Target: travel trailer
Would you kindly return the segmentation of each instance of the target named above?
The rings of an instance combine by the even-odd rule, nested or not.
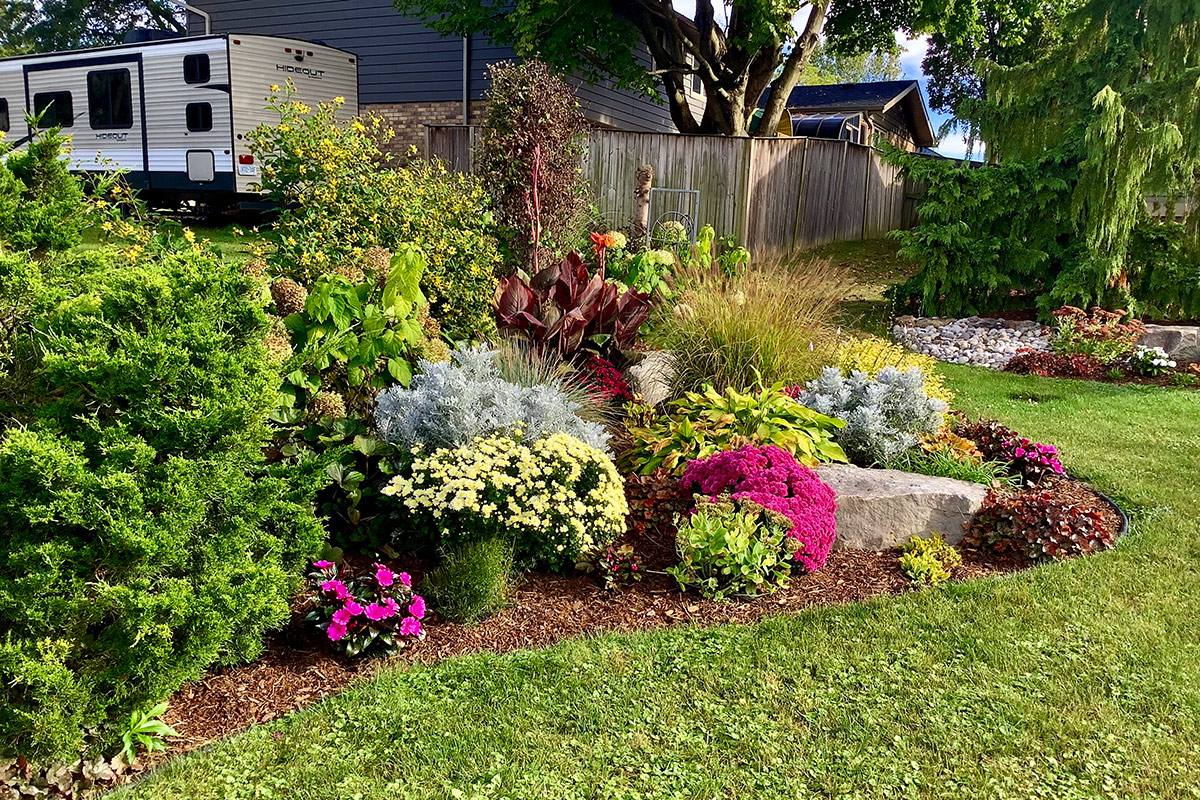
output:
[[[266,107],[271,85],[295,84],[295,98],[311,106],[340,96],[345,99],[338,112],[349,120],[357,111],[357,57],[346,51],[298,39],[230,33],[157,40],[102,48],[0,59],[0,131],[7,146],[22,147],[36,132],[27,124],[26,113],[40,118],[39,128],[59,127],[73,139],[72,169],[83,172],[124,168],[132,185],[150,202],[161,205],[188,202],[220,207],[262,199],[256,191],[261,169],[250,150],[247,135],[261,123],[278,123],[278,115]]]

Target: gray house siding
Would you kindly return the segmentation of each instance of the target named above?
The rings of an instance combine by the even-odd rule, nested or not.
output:
[[[318,41],[353,52],[359,57],[359,103],[364,106],[376,104],[462,102],[462,39],[442,37],[418,20],[400,15],[389,0],[193,0],[192,4],[211,14],[213,32],[269,34]],[[633,130],[669,131],[674,129],[666,106],[651,98],[606,86],[590,86],[574,80],[587,117],[601,125]],[[487,66],[516,56],[510,48],[493,45],[482,36],[470,38],[468,79],[470,99],[482,100],[488,87]],[[203,32],[202,20],[191,13],[188,27],[193,34]]]

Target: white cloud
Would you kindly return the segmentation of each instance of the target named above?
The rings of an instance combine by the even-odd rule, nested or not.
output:
[[[909,38],[897,30],[896,35],[896,41],[902,52],[900,60],[903,78],[923,78],[922,64],[928,49],[929,43],[927,35]]]

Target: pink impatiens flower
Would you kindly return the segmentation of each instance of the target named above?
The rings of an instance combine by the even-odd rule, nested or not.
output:
[[[375,580],[380,587],[388,587],[392,585],[394,581],[395,575],[392,571],[382,564],[375,563],[374,566],[376,570],[375,575]]]
[[[332,641],[340,641],[346,634],[346,627],[333,622],[328,626],[327,633],[328,638]]]
[[[386,597],[383,602],[383,605],[387,611],[387,617],[395,616],[400,613],[400,609],[399,605],[395,599],[391,597]]]
[[[344,584],[338,580],[329,580],[322,583],[320,587],[323,592],[329,592],[334,594],[337,599],[345,599],[350,597],[350,593]]]
[[[358,603],[352,599],[347,599],[343,608],[343,610],[347,612],[352,616],[358,616],[364,614],[364,608]]]
[[[409,574],[404,571],[397,576],[399,580],[404,586],[411,587],[411,578]]]
[[[419,620],[414,617],[406,617],[401,623],[399,630],[402,635],[411,636],[418,636],[421,632],[421,625]]]
[[[343,626],[347,626],[354,616],[347,608],[343,607],[335,612],[332,616],[333,623]]]
[[[388,606],[372,603],[365,608],[365,615],[369,620],[376,621],[382,620],[392,615],[387,607]]]
[[[313,563],[313,566],[318,569],[325,569],[329,567],[333,566],[333,562],[326,560],[318,560]]]
[[[409,605],[408,610],[411,615],[417,619],[421,619],[425,616],[426,610],[425,602],[421,596],[414,596],[411,604]]]

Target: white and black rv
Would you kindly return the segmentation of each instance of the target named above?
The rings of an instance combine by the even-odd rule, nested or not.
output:
[[[260,169],[248,147],[247,134],[262,122],[278,122],[278,115],[266,109],[271,86],[293,80],[297,99],[311,106],[340,96],[346,100],[339,113],[350,119],[357,111],[357,57],[346,51],[302,40],[260,35],[221,34],[143,42],[102,48],[0,59],[0,132],[9,146],[21,147],[35,132],[26,124],[26,112],[39,117],[41,128],[59,127],[73,139],[72,168],[78,171],[109,170],[114,165],[126,170],[131,184],[152,200],[189,200],[221,205],[256,197],[254,189]]]

